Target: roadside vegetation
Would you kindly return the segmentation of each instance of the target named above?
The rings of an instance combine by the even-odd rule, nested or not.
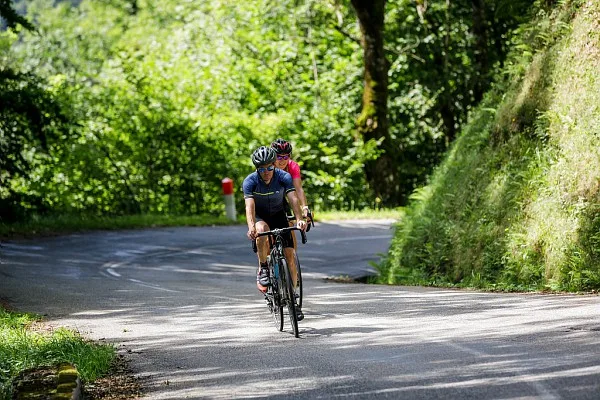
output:
[[[139,214],[141,215],[109,216],[104,217],[95,215],[32,216],[26,221],[7,224],[0,223],[0,239],[6,239],[27,238],[65,234],[97,230],[113,230],[186,226],[216,226],[240,224],[246,224],[244,214],[239,214],[236,221],[229,220],[224,216],[202,215],[175,215],[153,214]],[[390,219],[399,220],[404,213],[402,208],[395,209],[368,209],[357,211],[315,211],[315,222],[336,220],[359,219]]]
[[[110,345],[93,343],[84,339],[76,332],[62,328],[51,330],[44,329],[40,317],[32,314],[8,311],[0,305],[0,399],[7,400],[12,398],[11,382],[20,371],[31,368],[54,365],[65,362],[75,365],[83,382],[91,382],[107,373],[116,354],[115,348]]]
[[[223,216],[201,215],[185,215],[142,214],[138,215],[115,216],[81,215],[65,215],[33,216],[25,221],[6,224],[0,223],[0,239],[35,237],[40,236],[47,236],[95,230],[107,230],[130,229],[178,226],[206,226],[227,225],[236,224],[240,221],[232,221]]]
[[[357,211],[315,211],[315,221],[319,222],[322,221],[342,220],[359,219],[390,219],[398,221],[404,216],[404,208],[397,208],[395,209],[368,209]]]
[[[399,226],[387,259],[380,266],[380,283],[460,286],[499,290],[592,291],[600,289],[600,107],[600,2],[575,0],[557,2],[535,2],[532,21],[520,27],[505,66],[480,106],[472,112],[470,121],[426,186],[414,192],[406,216]]]

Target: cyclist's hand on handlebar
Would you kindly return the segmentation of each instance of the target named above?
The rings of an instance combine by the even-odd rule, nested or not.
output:
[[[311,211],[308,206],[303,206],[302,208],[302,212],[303,216],[307,221],[307,222],[310,226],[311,223],[313,223],[313,215]]]
[[[307,222],[303,219],[299,219],[301,220],[298,220],[296,225],[298,229],[303,230],[301,231],[306,231],[307,226]]]
[[[310,210],[308,206],[303,206],[302,209],[302,214],[304,218],[308,218],[310,214]]]
[[[252,227],[251,229],[250,227],[247,233],[247,237],[251,240],[255,240],[257,237],[257,231],[255,227]]]

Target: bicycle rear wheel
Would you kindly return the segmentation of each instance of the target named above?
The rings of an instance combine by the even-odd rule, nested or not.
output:
[[[298,296],[298,307],[302,308],[303,300],[303,284],[300,263],[297,254],[297,252],[295,256],[296,261],[297,281],[296,290],[295,288],[296,293]]]
[[[287,305],[289,317],[293,332],[295,337],[298,338],[299,337],[298,324],[295,301],[295,293],[293,287],[291,275],[290,271],[285,259],[280,260],[281,264],[281,272],[282,282],[283,286],[281,291],[283,295],[283,300]]]

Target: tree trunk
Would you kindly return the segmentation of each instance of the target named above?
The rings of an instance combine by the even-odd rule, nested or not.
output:
[[[389,136],[387,112],[388,82],[389,63],[385,56],[384,47],[384,12],[386,0],[352,0],[352,4],[357,14],[362,34],[361,41],[364,59],[364,89],[362,103],[362,111],[357,120],[357,127],[365,142],[372,139],[381,140],[380,148],[385,152],[375,160],[369,161],[365,166],[366,177],[372,189],[383,205],[394,205],[398,202],[397,189],[398,185],[395,179],[396,171],[393,161],[394,155],[394,149]]]
[[[474,58],[477,65],[477,76],[475,79],[473,90],[475,102],[479,102],[482,98],[487,85],[487,78],[490,68],[489,64],[488,45],[488,33],[486,15],[485,4],[484,0],[472,0],[472,6],[473,24],[472,31],[475,38]]]

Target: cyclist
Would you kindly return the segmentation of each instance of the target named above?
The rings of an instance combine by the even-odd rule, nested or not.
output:
[[[271,143],[271,147],[274,148],[277,154],[277,160],[275,163],[276,168],[278,168],[287,172],[291,175],[293,184],[296,190],[300,205],[302,210],[302,214],[304,218],[308,218],[310,213],[309,207],[307,205],[306,196],[302,186],[302,182],[300,170],[300,165],[291,159],[291,154],[293,149],[291,144],[283,138],[279,138]]]
[[[256,170],[244,179],[243,188],[248,229],[247,235],[249,239],[257,241],[259,267],[257,273],[257,287],[264,294],[270,284],[267,262],[267,258],[269,251],[268,237],[257,237],[258,233],[266,232],[274,228],[285,228],[289,226],[287,217],[284,207],[284,197],[287,197],[296,218],[298,228],[305,231],[307,226],[306,219],[299,217],[302,215],[293,183],[290,174],[280,169],[275,168],[276,152],[272,147],[262,146],[253,152],[251,158]],[[285,256],[293,278],[292,281],[295,285],[297,280],[295,257],[291,232],[287,232],[283,237]],[[302,320],[304,316],[301,309],[296,307],[298,320]]]

